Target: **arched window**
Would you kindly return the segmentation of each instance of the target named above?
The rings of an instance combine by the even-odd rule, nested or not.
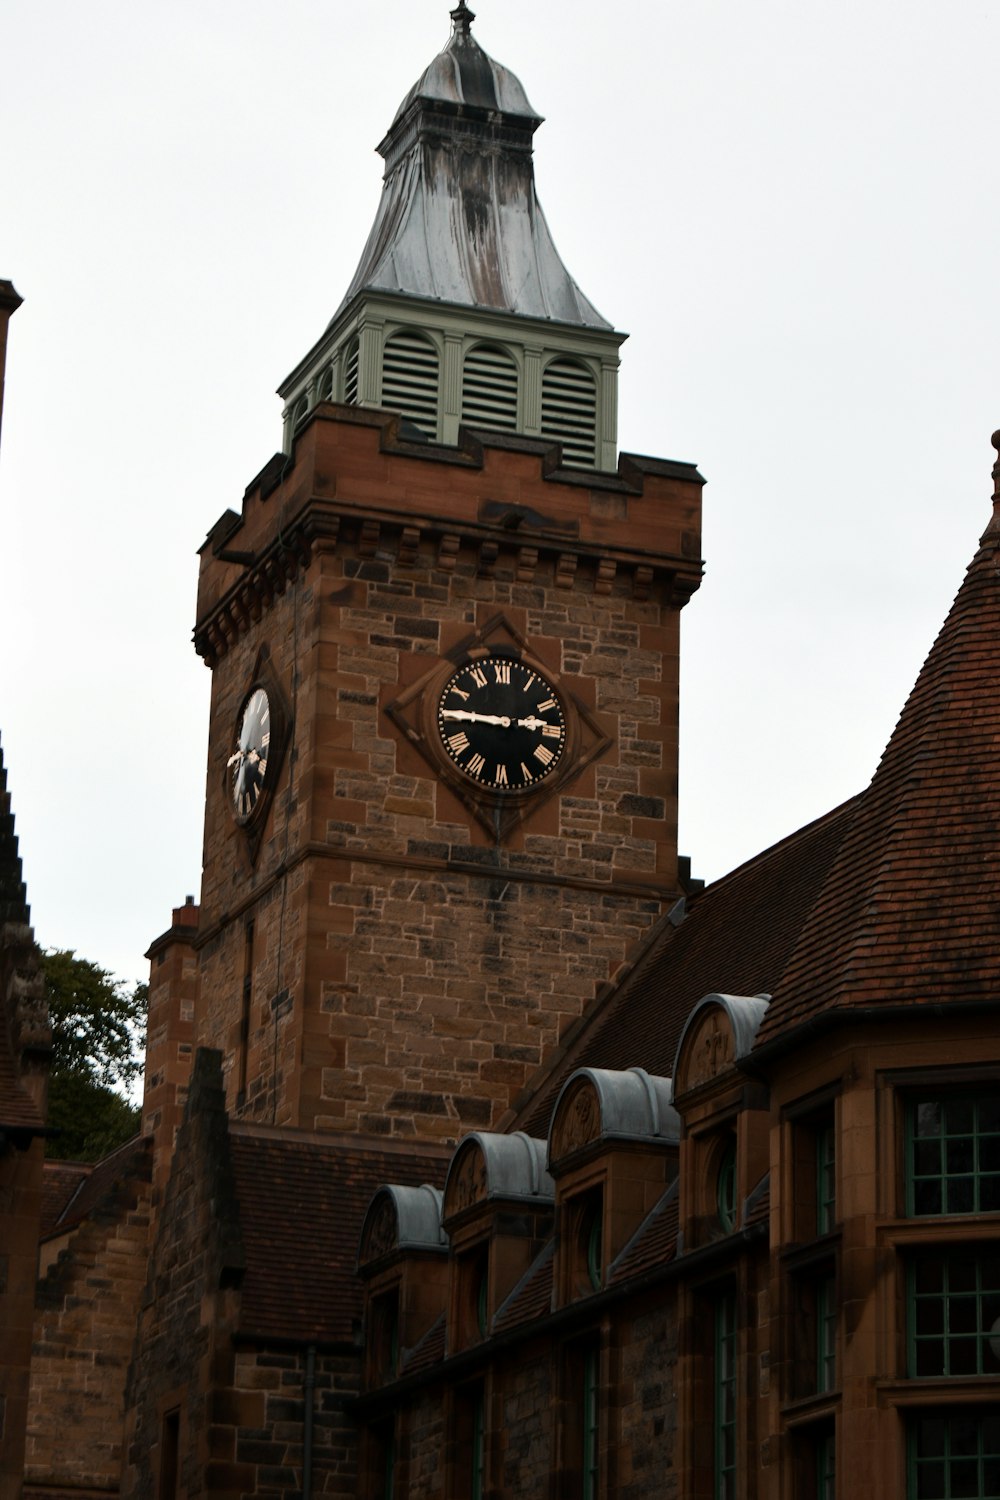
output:
[[[564,459],[567,465],[578,467],[594,467],[596,451],[596,385],[590,372],[581,362],[560,356],[545,366],[542,379],[542,401],[541,430],[544,437],[556,439],[562,443]]]
[[[508,352],[496,346],[479,343],[467,352],[464,363],[462,389],[462,423],[494,430],[516,431],[518,422],[518,372],[515,362]]]
[[[316,397],[317,401],[322,401],[329,400],[332,395],[332,369],[328,365],[321,373],[317,381],[316,390]]]
[[[293,432],[299,428],[307,416],[309,411],[308,395],[304,394],[295,402],[292,413],[291,425]]]
[[[386,340],[383,355],[382,406],[398,411],[429,437],[436,440],[438,429],[439,379],[439,356],[434,344],[421,333],[401,329]]]

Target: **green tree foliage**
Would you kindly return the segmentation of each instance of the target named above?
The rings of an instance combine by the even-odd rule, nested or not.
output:
[[[88,960],[78,958],[72,950],[55,950],[42,956],[53,1046],[49,1091],[49,1127],[59,1133],[47,1139],[47,1156],[64,1160],[94,1161],[132,1137],[138,1131],[140,1114],[123,1095],[142,1075],[141,1034],[147,1005],[147,984],[139,983],[131,988]]]

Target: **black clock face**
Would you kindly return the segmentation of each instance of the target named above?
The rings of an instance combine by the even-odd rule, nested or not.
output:
[[[231,792],[233,812],[237,822],[243,826],[251,820],[258,808],[266,778],[271,737],[271,723],[270,706],[266,691],[258,686],[253,689],[245,703],[237,724],[237,747],[227,764],[231,774]]]
[[[552,685],[521,660],[491,655],[465,665],[453,674],[440,695],[437,718],[443,748],[460,771],[478,784],[502,793],[527,789],[555,771],[566,747],[566,725],[561,703]]]

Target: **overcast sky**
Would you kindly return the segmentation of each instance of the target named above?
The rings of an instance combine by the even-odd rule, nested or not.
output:
[[[994,0],[632,0],[481,0],[474,35],[518,75],[545,122],[536,136],[536,181],[558,249],[587,296],[629,338],[621,356],[620,439],[623,449],[697,462],[705,476],[704,585],[683,615],[681,841],[697,875],[712,879],[866,785],[990,513],[991,430],[1000,425],[999,7]],[[281,442],[277,385],[317,338],[347,289],[376,209],[383,165],[374,151],[405,92],[449,37],[448,0],[281,0],[5,0],[0,269],[26,300],[11,322],[0,478],[0,729],[37,939],[45,946],[70,946],[130,979],[144,974],[143,952],[187,894],[199,892],[209,675],[191,648],[198,544]]]

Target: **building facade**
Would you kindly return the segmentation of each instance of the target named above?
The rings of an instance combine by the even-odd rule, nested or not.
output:
[[[535,193],[531,149],[540,120],[519,80],[481,50],[462,2],[449,41],[403,100],[379,149],[387,164],[382,201],[355,277],[327,329],[283,384],[284,443],[202,545],[194,646],[212,673],[202,890],[152,945],[143,1136],[52,1196],[36,1297],[24,1496],[52,1500],[361,1496],[366,1500],[832,1500],[868,1489],[901,1500],[1000,1497],[1000,1121],[996,1108],[1000,799],[992,772],[997,732],[1000,521],[993,519],[869,789],[703,891],[676,849],[679,613],[701,580],[701,476],[690,464],[617,453],[618,334],[589,302],[557,256]]]

